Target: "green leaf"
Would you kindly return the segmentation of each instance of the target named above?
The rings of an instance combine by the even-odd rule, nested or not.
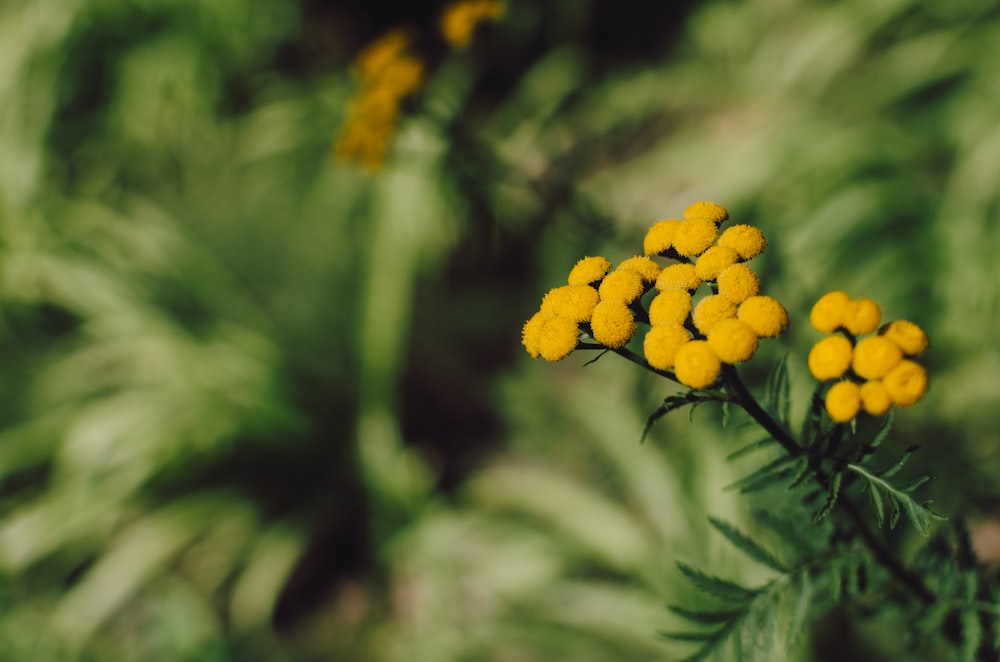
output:
[[[681,632],[659,631],[659,635],[664,638],[676,641],[693,642],[703,642],[712,641],[718,636],[716,632],[711,631],[707,632]]]
[[[728,602],[745,603],[752,599],[757,592],[730,581],[706,574],[682,562],[676,562],[679,569],[692,586],[705,593]]]
[[[876,433],[868,444],[866,444],[867,452],[872,452],[881,445],[888,435],[894,422],[894,414],[891,408]]]
[[[815,441],[820,430],[823,418],[824,406],[824,400],[821,395],[825,387],[824,383],[820,383],[814,390],[812,396],[809,410],[803,422],[802,429],[802,442],[804,446],[811,447]]]
[[[891,477],[900,471],[916,450],[918,450],[919,446],[914,445],[907,448],[899,458],[895,462],[891,463],[883,469],[877,472],[876,475],[885,478]]]
[[[786,573],[789,569],[776,556],[745,534],[738,530],[727,522],[710,517],[709,520],[712,526],[721,533],[738,549],[754,560],[781,573]]]
[[[714,625],[727,622],[740,615],[741,610],[714,611],[708,612],[688,609],[677,605],[667,605],[669,611],[691,622],[703,625]]]
[[[726,460],[732,460],[771,444],[778,443],[771,437],[766,437],[744,446],[732,452],[727,456]]]
[[[786,353],[775,365],[769,376],[766,387],[765,398],[766,405],[771,414],[785,427],[789,427],[790,409],[790,384],[788,376],[787,364],[788,354]]]
[[[716,401],[724,403],[728,401],[727,397],[717,391],[701,390],[692,389],[685,393],[680,395],[668,396],[663,402],[647,419],[639,443],[643,442],[657,421],[665,415],[677,409],[690,405],[692,406],[692,416],[694,407],[705,402]]]
[[[930,510],[926,505],[916,502],[906,490],[895,487],[885,479],[885,474],[876,476],[860,465],[848,464],[847,468],[864,478],[869,493],[879,526],[880,528],[884,520],[884,508],[883,499],[887,500],[890,508],[890,528],[894,527],[898,521],[900,510],[904,511],[915,527],[924,536],[929,535],[931,520],[943,520],[947,518]],[[908,453],[903,455],[908,458]]]
[[[779,481],[790,473],[798,461],[798,458],[782,456],[764,466],[741,479],[723,488],[727,490],[738,489],[744,493],[760,490]]]
[[[827,497],[824,503],[814,516],[813,521],[818,522],[824,518],[833,508],[839,495],[841,487],[843,473],[838,471],[831,475],[827,491]]]
[[[976,608],[971,606],[963,609],[960,613],[960,618],[962,634],[962,638],[961,659],[965,662],[977,662],[978,658],[978,651],[983,639],[983,630],[979,612]]]

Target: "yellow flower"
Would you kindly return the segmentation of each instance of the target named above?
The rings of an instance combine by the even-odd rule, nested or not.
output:
[[[413,57],[404,55],[391,61],[382,69],[374,83],[383,93],[400,99],[414,92],[420,88],[423,82],[424,66],[421,61]]]
[[[702,334],[707,335],[716,324],[725,319],[737,317],[737,306],[724,297],[717,295],[709,295],[700,300],[694,310],[692,317],[695,326]]]
[[[817,380],[822,381],[839,378],[846,372],[851,365],[853,352],[852,344],[846,337],[837,334],[828,336],[815,343],[809,353],[807,361],[810,372]]]
[[[845,292],[837,290],[824,294],[814,305],[810,313],[810,322],[816,330],[827,333],[832,332],[843,325],[845,314],[851,302],[850,298]]]
[[[692,299],[691,294],[684,290],[665,290],[652,299],[648,313],[651,326],[657,326],[663,324],[683,324],[692,309]]]
[[[736,224],[723,231],[718,240],[718,245],[732,248],[742,260],[749,260],[763,253],[767,246],[767,242],[762,232],[758,228],[744,224]]]
[[[707,342],[703,340],[693,340],[682,345],[676,352],[674,359],[675,376],[680,383],[691,388],[705,388],[715,382],[721,370],[721,363],[719,358],[713,351]]]
[[[736,304],[740,304],[747,299],[758,294],[759,290],[759,279],[753,270],[745,264],[739,263],[726,268],[717,277],[718,293]]]
[[[828,392],[825,399],[826,409],[832,420],[839,423],[843,423],[851,420],[858,414],[861,404],[860,389],[856,383],[849,381],[840,381],[833,385]]]
[[[447,7],[442,14],[440,22],[440,29],[443,37],[452,47],[460,49],[468,46],[471,42],[477,27],[482,23],[488,20],[495,20],[503,14],[504,3],[497,0],[463,0]]]
[[[543,322],[539,331],[538,351],[542,358],[551,362],[559,361],[573,351],[577,344],[579,336],[579,330],[576,322],[567,318],[556,316],[548,319]]]
[[[632,337],[636,330],[636,325],[632,311],[624,303],[617,301],[601,301],[595,308],[590,322],[592,334],[595,340],[608,347],[617,348],[624,346]]]
[[[680,324],[663,324],[651,328],[644,338],[644,354],[648,363],[653,367],[660,370],[668,370],[674,367],[675,357],[678,350],[691,339],[690,333]]]
[[[915,356],[928,349],[929,341],[926,334],[917,324],[904,320],[896,320],[884,325],[878,332],[883,336],[897,345],[906,356]]]
[[[901,406],[911,406],[920,400],[926,392],[928,382],[926,372],[923,367],[912,361],[904,359],[891,370],[882,380],[884,386],[894,404]]]
[[[710,218],[696,217],[685,220],[678,229],[673,240],[673,247],[681,256],[693,257],[701,254],[714,243],[718,233],[716,224]]]
[[[639,274],[646,283],[651,283],[655,282],[662,269],[655,261],[646,256],[634,256],[623,261],[618,265],[617,270],[633,271]]]
[[[404,29],[396,28],[386,32],[370,44],[356,57],[353,67],[353,72],[359,79],[366,81],[375,78],[389,63],[398,58],[409,45],[410,37]]]
[[[882,336],[870,336],[859,341],[855,347],[852,364],[854,372],[861,377],[869,380],[882,378],[903,359],[902,352],[897,345]]]
[[[740,304],[737,317],[746,323],[761,337],[775,338],[788,326],[788,315],[782,304],[772,297],[761,295],[748,298]]]
[[[543,298],[540,307],[541,312],[570,319],[575,323],[589,320],[594,307],[597,305],[599,298],[597,290],[587,285],[567,285],[551,289]]]
[[[749,360],[758,349],[758,336],[751,327],[737,319],[730,318],[719,321],[710,331],[707,335],[707,341],[712,350],[723,363],[733,364]]]
[[[873,300],[862,297],[851,301],[844,313],[843,325],[851,334],[858,335],[872,332],[878,328],[881,316],[881,311],[879,307]]]
[[[860,388],[861,407],[869,414],[875,416],[879,416],[887,412],[891,406],[892,402],[888,392],[880,380],[870,380],[863,383]]]
[[[720,224],[729,218],[728,211],[723,207],[713,202],[703,201],[698,201],[686,208],[683,214],[683,219],[688,220],[698,218],[708,219],[717,225]]]
[[[608,259],[600,256],[588,256],[579,260],[571,270],[568,276],[568,285],[587,285],[600,280],[611,270],[612,264]]]
[[[629,270],[616,270],[605,276],[598,289],[601,301],[616,301],[628,304],[641,296],[645,290],[642,278],[637,272]]]
[[[663,254],[671,248],[673,240],[679,227],[683,223],[677,219],[660,220],[652,226],[646,233],[643,243],[643,250],[646,255]]]
[[[696,274],[704,281],[714,281],[720,274],[723,270],[737,262],[739,257],[734,249],[723,246],[716,245],[709,248],[696,259],[695,266]]]
[[[695,266],[688,263],[678,263],[667,266],[663,269],[657,279],[655,286],[662,291],[677,289],[691,291],[695,290],[702,282],[696,273]]]
[[[522,343],[529,354],[536,359],[540,356],[539,343],[542,325],[553,316],[538,311],[526,321],[522,329]]]

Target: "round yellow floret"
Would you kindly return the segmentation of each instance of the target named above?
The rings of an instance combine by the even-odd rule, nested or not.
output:
[[[698,201],[686,208],[682,216],[686,220],[697,218],[703,218],[711,221],[717,225],[720,224],[729,218],[728,211],[723,207],[713,202],[705,201]]]
[[[758,228],[744,224],[736,224],[723,231],[718,240],[718,245],[728,247],[734,250],[742,260],[749,260],[763,253],[767,246],[767,242],[762,232]]]
[[[683,324],[692,310],[692,298],[690,293],[684,290],[665,290],[652,299],[648,312],[650,325],[654,327],[663,324]]]
[[[543,322],[539,333],[538,350],[541,357],[548,361],[553,362],[561,360],[575,349],[579,336],[579,329],[575,321],[559,316],[550,318]]]
[[[622,261],[618,266],[616,270],[622,270],[633,271],[639,274],[646,283],[652,283],[656,281],[662,269],[655,261],[646,256],[635,256]]]
[[[694,310],[692,317],[695,327],[703,334],[707,336],[714,326],[722,320],[737,317],[737,306],[724,297],[717,295],[709,295],[700,300]]]
[[[679,219],[668,219],[659,221],[652,226],[646,233],[643,244],[643,250],[646,255],[661,254],[666,253],[671,247],[675,236],[678,229],[682,223]]]
[[[551,289],[543,298],[540,309],[542,313],[568,318],[575,322],[581,322],[589,320],[594,307],[598,303],[599,297],[597,290],[587,285],[568,285]]]
[[[695,266],[696,274],[704,281],[715,281],[722,271],[737,262],[739,257],[735,250],[727,247],[717,245],[709,248],[696,259]]]
[[[903,359],[902,351],[891,341],[881,336],[870,336],[859,341],[855,347],[852,364],[854,372],[861,377],[869,380],[882,378]]]
[[[923,367],[912,361],[904,359],[883,378],[882,382],[893,403],[902,406],[911,406],[920,400],[926,392],[928,383],[926,372]]]
[[[593,338],[601,344],[613,348],[619,348],[627,344],[637,330],[633,312],[624,303],[616,301],[601,301],[594,309],[590,324]]]
[[[740,304],[737,317],[746,323],[761,337],[773,338],[779,336],[788,325],[788,317],[787,312],[781,303],[771,297],[763,295],[759,295],[748,298]]]
[[[928,348],[929,342],[927,335],[917,324],[904,320],[895,320],[880,328],[880,334],[897,345],[906,356],[914,356],[920,354]]]
[[[661,291],[676,289],[691,291],[695,290],[702,282],[697,275],[694,265],[687,263],[678,263],[667,266],[663,269],[657,279],[655,285]]]
[[[858,335],[873,332],[878,328],[881,316],[881,311],[879,307],[873,300],[862,297],[851,301],[844,313],[843,325],[851,334]]]
[[[828,336],[815,343],[810,351],[807,361],[810,372],[817,380],[822,381],[839,378],[846,372],[851,365],[853,350],[851,342],[844,336],[838,334]]]
[[[860,389],[856,383],[849,381],[840,381],[833,385],[828,392],[825,399],[826,410],[833,421],[843,423],[851,420],[858,414],[861,404]]]
[[[522,344],[532,358],[536,359],[540,356],[539,345],[539,341],[543,324],[553,316],[539,311],[526,321],[522,328]]]
[[[628,304],[641,296],[645,290],[642,278],[637,272],[629,270],[615,270],[603,278],[598,290],[601,301],[616,301]]]
[[[870,380],[863,383],[860,388],[861,407],[866,412],[874,416],[879,416],[887,412],[891,406],[892,402],[887,390],[880,380]]]
[[[747,299],[758,294],[759,290],[759,280],[755,272],[745,264],[738,263],[724,269],[717,277],[718,293],[736,304],[740,304]]]
[[[723,363],[733,364],[749,360],[758,349],[758,337],[752,328],[737,319],[732,318],[719,321],[707,335],[707,341],[712,350]]]
[[[611,270],[612,264],[608,259],[600,256],[587,257],[581,258],[571,270],[568,276],[568,285],[587,285],[600,280]]]
[[[680,324],[664,324],[651,328],[644,338],[644,354],[648,363],[653,367],[660,370],[668,370],[674,368],[676,352],[691,339],[690,333]]]
[[[827,333],[832,332],[843,324],[845,314],[851,302],[850,298],[845,292],[837,290],[824,294],[814,305],[810,313],[810,322],[816,330]]]
[[[706,218],[696,217],[684,221],[677,230],[673,240],[673,246],[677,253],[683,256],[693,257],[701,254],[715,242],[718,232],[717,226],[713,221]]]
[[[680,383],[691,388],[704,388],[711,385],[716,381],[721,370],[721,361],[705,340],[693,340],[682,345],[677,351],[674,357],[674,368],[677,379]]]

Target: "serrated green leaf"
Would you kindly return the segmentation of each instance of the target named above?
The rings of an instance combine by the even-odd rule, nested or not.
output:
[[[818,522],[822,520],[832,509],[836,503],[841,488],[843,472],[837,471],[831,475],[827,491],[827,497],[824,503],[814,516],[813,521]]]
[[[771,484],[778,482],[791,471],[798,458],[782,456],[739,480],[726,486],[724,490],[738,489],[745,493],[761,489]]]
[[[640,444],[644,443],[646,438],[653,427],[658,420],[668,413],[668,409],[661,405],[647,418],[643,431],[640,438]]]
[[[717,633],[713,631],[705,632],[681,632],[659,631],[658,635],[669,640],[688,642],[707,642],[712,641],[717,637]]]
[[[880,528],[884,520],[884,509],[883,498],[887,500],[891,509],[890,528],[898,522],[900,508],[905,511],[915,528],[924,536],[929,535],[931,519],[943,520],[947,518],[930,510],[925,504],[919,503],[912,498],[907,491],[897,488],[884,479],[884,475],[876,475],[871,473],[865,468],[855,464],[848,464],[847,468],[856,473],[866,480],[866,484]]]
[[[890,409],[873,438],[866,446],[868,453],[872,452],[881,445],[888,436],[894,422],[894,414],[892,409]]]
[[[757,592],[736,583],[704,573],[682,562],[676,562],[679,569],[692,586],[705,593],[728,602],[745,603],[752,599]]]
[[[754,560],[781,573],[787,573],[787,566],[783,563],[772,553],[763,547],[751,538],[725,521],[709,517],[710,524],[721,533],[738,549]]]
[[[910,493],[914,491],[931,480],[932,479],[930,476],[924,475],[912,481],[905,486],[900,489],[905,492]]]
[[[810,448],[815,442],[823,420],[824,404],[824,400],[821,395],[825,385],[821,383],[814,389],[810,403],[810,407],[803,422],[801,436],[803,445]]]
[[[799,640],[812,603],[813,589],[809,573],[803,572],[800,575],[800,584],[799,589],[796,593],[794,602],[787,628],[786,649],[795,646]]]
[[[919,449],[918,445],[909,446],[898,459],[883,469],[874,474],[882,478],[890,478],[900,471],[912,456],[915,451]]]
[[[790,491],[802,485],[806,480],[812,476],[812,468],[807,457],[804,456],[799,459],[799,467],[793,480],[786,489]]]
[[[884,502],[879,489],[868,486],[868,493],[876,518],[878,528],[882,528],[885,519]]]
[[[692,610],[676,605],[668,605],[667,609],[671,612],[691,622],[702,625],[715,625],[727,622],[740,615],[741,610],[713,611],[704,611]]]
[[[766,388],[766,405],[771,414],[785,427],[789,427],[790,407],[790,382],[788,376],[787,364],[788,354],[785,354],[775,365],[769,376]]]
[[[726,460],[732,460],[771,444],[778,443],[771,437],[766,437],[742,447],[728,454]]]

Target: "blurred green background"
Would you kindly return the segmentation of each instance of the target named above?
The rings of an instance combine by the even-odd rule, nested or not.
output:
[[[654,631],[674,625],[662,604],[685,599],[674,561],[693,562],[750,582],[757,571],[708,531],[707,515],[746,522],[745,507],[725,486],[747,468],[723,460],[738,442],[710,408],[664,420],[644,446],[637,443],[646,416],[672,388],[613,356],[585,368],[583,354],[554,365],[533,362],[519,345],[519,327],[580,256],[601,253],[616,261],[638,252],[646,227],[699,199],[714,200],[767,233],[771,249],[755,262],[765,292],[782,300],[792,327],[744,370],[755,388],[786,351],[802,407],[809,391],[803,357],[818,336],[806,324],[810,303],[831,288],[876,299],[888,319],[909,318],[929,331],[932,390],[921,406],[899,413],[899,443],[922,443],[939,511],[987,516],[999,505],[1000,297],[1000,4],[991,0],[716,0],[676,3],[517,0],[464,51],[448,51],[435,30],[441,4],[303,0],[5,0],[0,18],[0,660],[571,660],[676,659],[690,649],[657,640]],[[386,164],[375,174],[332,157],[332,147],[357,87],[349,72],[354,54],[386,29],[411,25],[428,68],[425,88],[409,102]],[[800,657],[834,660],[819,631]]]

